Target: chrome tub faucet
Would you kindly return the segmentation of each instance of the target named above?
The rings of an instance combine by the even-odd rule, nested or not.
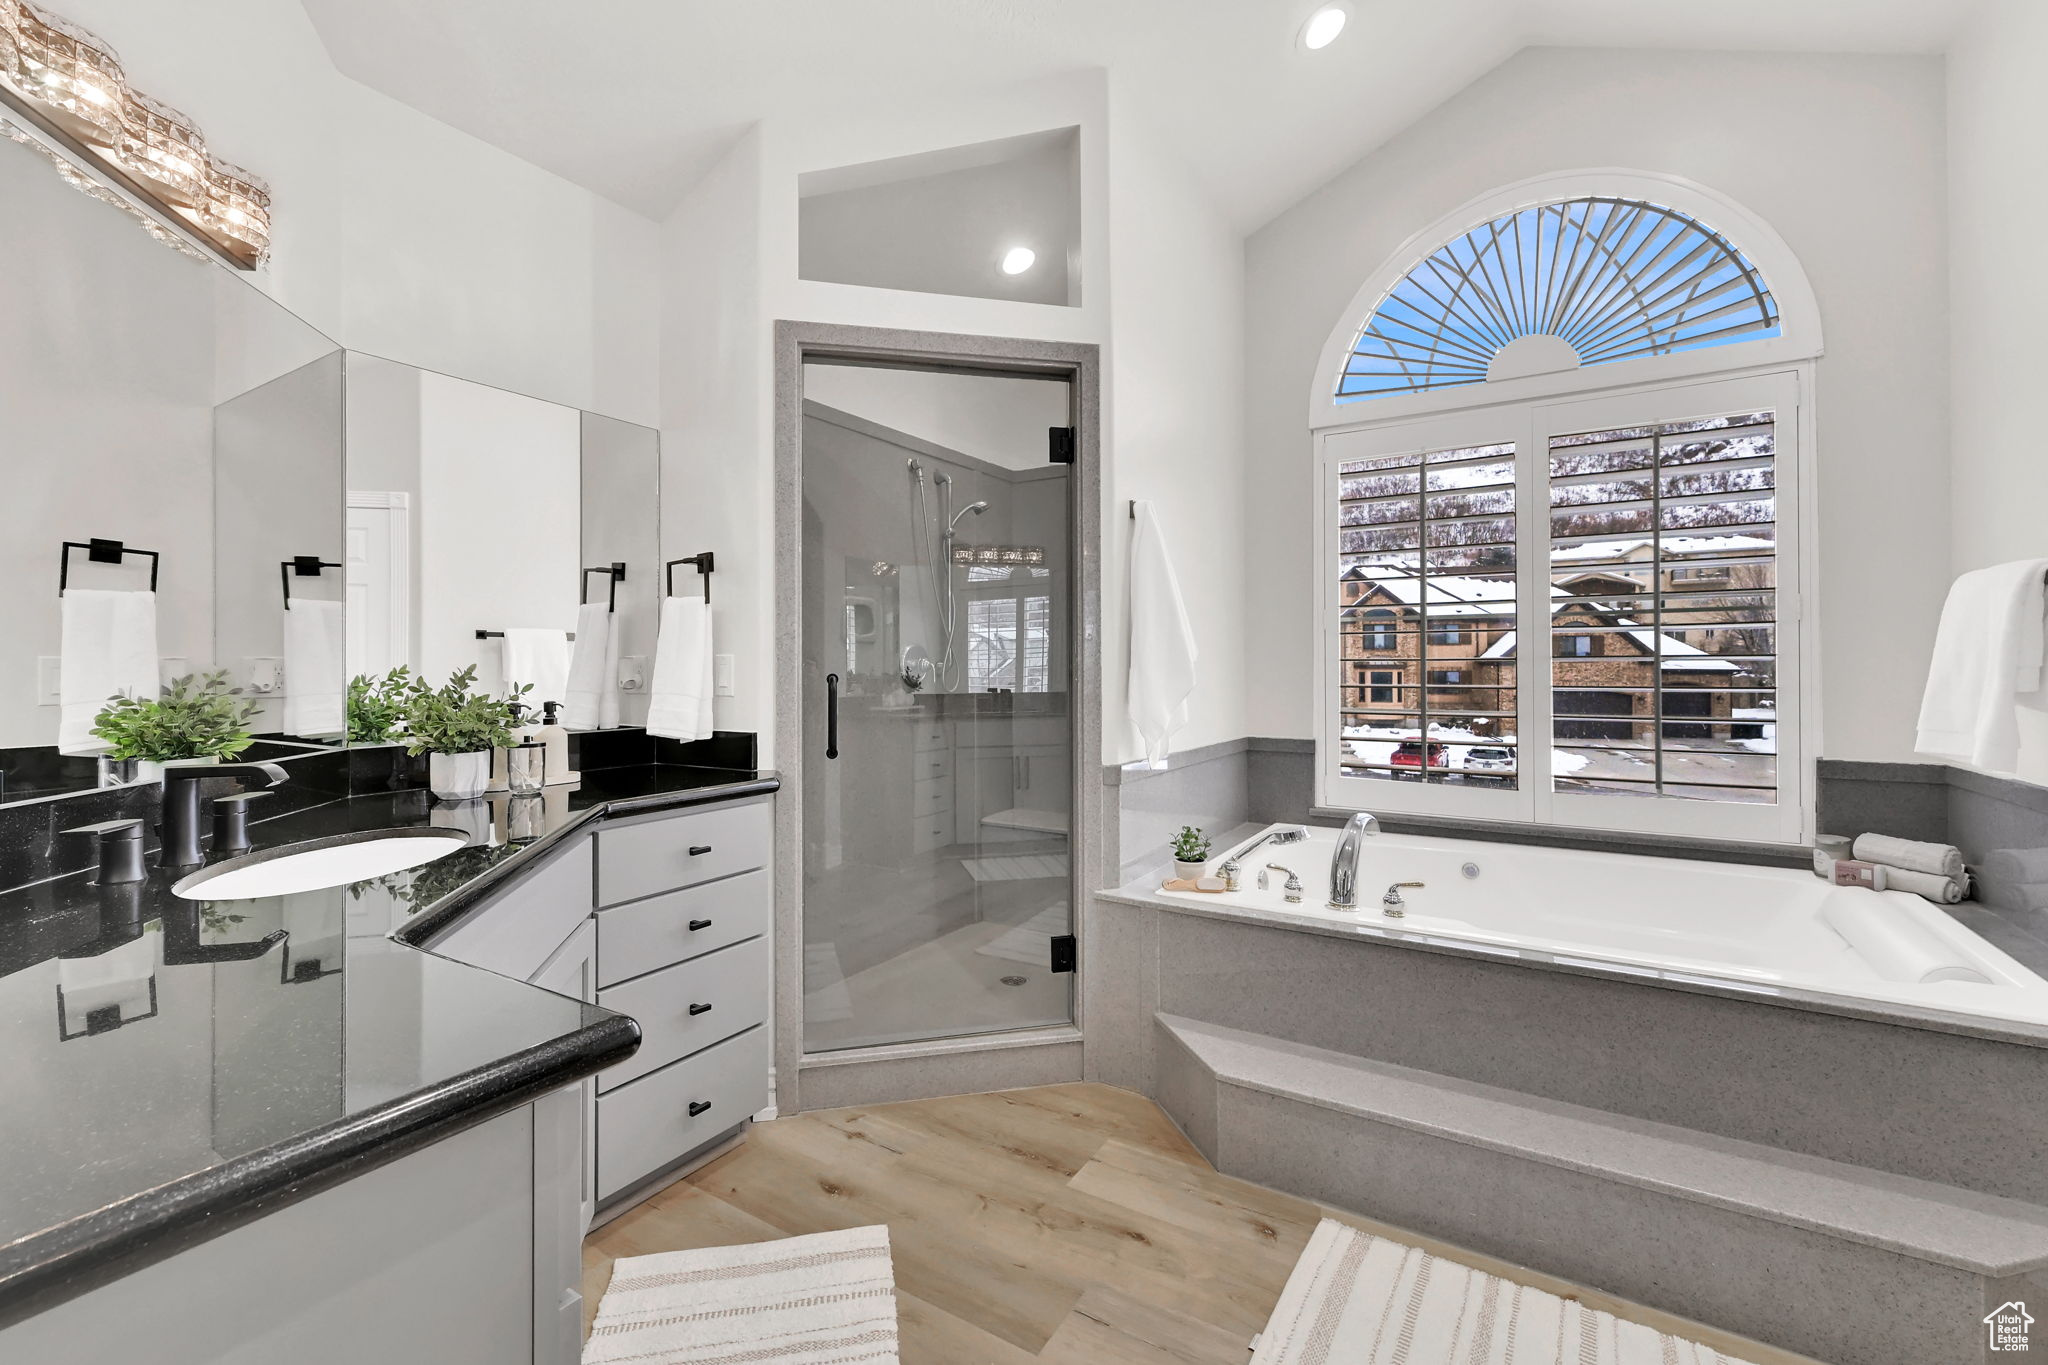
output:
[[[1331,862],[1329,908],[1348,911],[1358,909],[1357,886],[1358,869],[1364,838],[1379,834],[1379,822],[1372,814],[1361,811],[1353,814],[1342,832]]]

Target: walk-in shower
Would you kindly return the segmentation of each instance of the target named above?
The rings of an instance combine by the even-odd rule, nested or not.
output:
[[[1067,379],[814,363],[805,364],[801,454],[804,759],[802,790],[804,1045],[810,1053],[1062,1024],[1073,1020],[1069,946],[1072,921],[1074,466],[1054,460],[1047,429],[1071,425]]]

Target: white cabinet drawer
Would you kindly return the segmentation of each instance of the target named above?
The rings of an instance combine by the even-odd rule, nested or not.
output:
[[[915,725],[913,733],[913,748],[916,753],[923,754],[946,750],[948,746],[947,726],[942,722],[920,722]]]
[[[934,815],[918,817],[913,829],[913,852],[927,853],[952,843],[952,814],[948,811]]]
[[[597,905],[609,906],[766,866],[772,842],[772,817],[767,802],[752,802],[742,805],[716,807],[606,830],[597,833]]]
[[[620,986],[598,991],[598,1005],[634,1018],[642,1032],[641,1046],[632,1057],[597,1074],[599,1093],[610,1091],[765,1020],[771,992],[768,941],[764,936],[635,979]]]
[[[727,879],[656,896],[598,912],[598,986],[607,987],[768,932],[772,900],[769,873],[758,870]]]
[[[769,1042],[766,1028],[755,1028],[686,1060],[598,1098],[598,1194],[602,1201],[694,1151],[747,1119],[768,1101]]]
[[[583,840],[535,869],[524,873],[507,889],[482,903],[451,930],[428,945],[441,955],[524,981],[540,969],[590,915],[592,903],[592,852],[589,840]]]
[[[914,785],[912,805],[913,814],[920,817],[927,816],[951,809],[953,792],[951,781],[946,779],[919,780]]]
[[[934,780],[950,778],[953,769],[951,752],[922,752],[913,755],[910,766],[912,775],[917,780]]]

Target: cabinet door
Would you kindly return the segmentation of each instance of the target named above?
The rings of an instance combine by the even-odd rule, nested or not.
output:
[[[532,985],[589,1003],[597,1002],[597,945],[595,921],[587,918],[570,937],[529,980]],[[581,1117],[581,1134],[577,1165],[581,1173],[577,1240],[588,1230],[594,1212],[596,1176],[595,1170],[596,1076],[592,1076],[575,1083],[575,1098]]]

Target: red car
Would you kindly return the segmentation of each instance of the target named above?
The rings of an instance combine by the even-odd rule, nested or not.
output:
[[[1420,776],[1423,763],[1424,744],[1420,741],[1399,743],[1391,756],[1390,765],[1398,772],[1402,769],[1414,769],[1415,775]],[[1443,769],[1448,767],[1447,745],[1431,741],[1427,746],[1427,764],[1430,769]]]

